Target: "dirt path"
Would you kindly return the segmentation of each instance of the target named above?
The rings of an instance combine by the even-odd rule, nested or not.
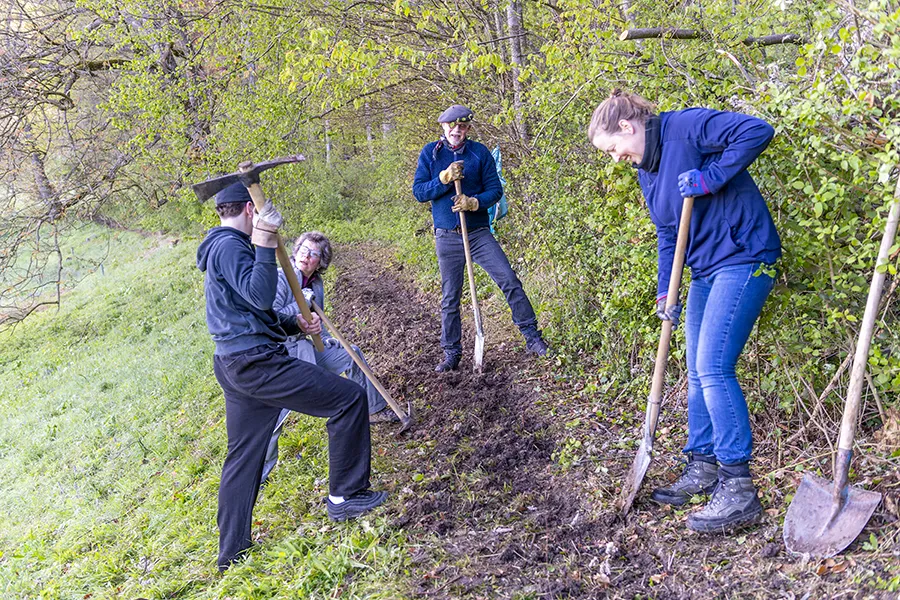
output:
[[[577,382],[552,373],[549,364],[525,357],[508,315],[496,320],[508,338],[488,340],[485,374],[473,375],[465,357],[461,371],[440,376],[432,371],[439,358],[439,300],[416,291],[386,250],[343,247],[338,254],[338,279],[329,281],[332,317],[346,335],[363,347],[373,368],[398,401],[411,401],[419,414],[416,428],[400,440],[393,439],[391,426],[377,425],[374,434],[376,482],[392,491],[388,512],[394,526],[405,529],[412,548],[409,596],[437,598],[714,598],[897,598],[897,593],[871,589],[878,576],[886,581],[897,574],[897,552],[857,550],[850,559],[824,564],[786,557],[781,540],[784,488],[795,484],[788,478],[765,492],[768,511],[760,526],[728,538],[693,534],[683,526],[687,511],[673,511],[647,502],[647,490],[664,479],[671,479],[679,468],[672,460],[656,460],[630,517],[622,523],[610,507],[633,456],[637,417],[630,401],[586,397]],[[890,516],[884,512],[872,522],[891,531]],[[667,441],[664,430],[661,443],[677,453],[678,435]],[[472,348],[471,327],[465,328],[464,347]]]

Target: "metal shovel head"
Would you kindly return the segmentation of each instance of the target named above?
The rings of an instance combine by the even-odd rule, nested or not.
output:
[[[395,437],[399,437],[405,432],[410,429],[415,422],[415,417],[413,413],[413,409],[410,400],[407,403],[407,408],[406,417],[404,418],[401,417],[401,426],[396,433]]]
[[[834,482],[814,475],[804,474],[802,481],[787,511],[783,531],[784,542],[789,552],[824,558],[832,557],[841,552],[856,539],[863,529],[881,500],[881,494],[849,486],[845,488],[843,504],[833,517],[834,505],[833,499]]]
[[[479,372],[481,371],[483,366],[484,348],[485,342],[483,333],[480,329],[476,331],[474,354],[474,369]]]
[[[642,442],[627,477],[618,502],[618,507],[620,512],[623,517],[628,514],[651,462],[652,456],[652,444],[647,442],[646,437]]]

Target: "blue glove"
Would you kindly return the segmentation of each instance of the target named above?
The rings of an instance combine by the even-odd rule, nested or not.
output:
[[[663,321],[671,321],[673,326],[673,331],[677,328],[680,321],[680,317],[682,310],[682,305],[678,303],[666,310],[666,297],[663,297],[657,300],[657,305],[656,316]]]
[[[701,170],[693,169],[683,173],[678,176],[678,185],[682,197],[695,197],[709,194],[710,192],[705,182]]]

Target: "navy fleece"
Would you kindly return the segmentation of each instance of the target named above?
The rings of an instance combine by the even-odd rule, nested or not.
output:
[[[773,264],[781,255],[781,243],[766,203],[746,168],[764,151],[774,135],[774,129],[764,121],[746,115],[700,108],[691,109],[661,114],[661,155],[658,172],[653,173],[638,169],[638,178],[658,235],[658,299],[666,295],[671,272],[682,201],[677,182],[678,175],[692,169],[700,169],[710,194],[695,198],[685,262],[696,276],[707,276],[721,267],[759,262]]]
[[[276,294],[278,276],[274,248],[252,247],[249,235],[231,227],[215,227],[208,232],[197,253],[197,267],[205,273],[206,316],[208,328],[216,345],[215,355],[229,354],[264,344],[283,342],[287,336],[299,333],[299,325],[295,318],[277,315],[272,309]]]
[[[472,140],[467,140],[463,152],[457,156],[444,145],[437,153],[436,157],[432,156],[437,142],[428,143],[420,153],[413,186],[413,193],[418,202],[431,202],[434,226],[443,229],[456,229],[459,225],[459,216],[451,210],[456,192],[454,183],[442,184],[439,178],[439,173],[456,160],[464,160],[463,178],[461,182],[462,192],[468,196],[478,198],[479,210],[466,213],[467,228],[489,227],[490,223],[487,209],[499,201],[503,191],[496,168],[496,163],[487,147]]]

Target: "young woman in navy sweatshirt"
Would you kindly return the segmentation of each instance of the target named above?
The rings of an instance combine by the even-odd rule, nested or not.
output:
[[[627,160],[633,164],[658,236],[657,316],[677,326],[681,311],[680,304],[666,312],[665,301],[673,260],[682,203],[684,197],[695,197],[685,262],[692,270],[685,317],[688,376],[688,439],[684,451],[689,459],[683,473],[673,484],[653,491],[652,499],[663,504],[684,505],[695,494],[713,494],[707,506],[688,517],[688,528],[706,532],[729,530],[757,522],[763,510],[748,468],[753,446],[747,405],[734,368],[774,283],[772,267],[781,254],[780,240],[767,205],[747,169],[773,139],[774,129],[762,120],[742,114],[699,108],[656,114],[652,105],[641,97],[616,90],[594,112],[587,134],[593,145],[616,161]]]

